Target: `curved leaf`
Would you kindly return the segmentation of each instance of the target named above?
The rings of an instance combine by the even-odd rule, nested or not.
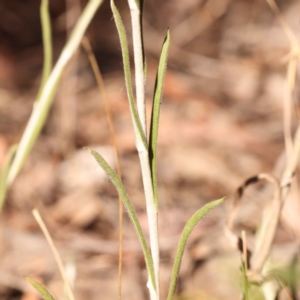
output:
[[[174,294],[178,275],[183,254],[186,244],[187,240],[190,235],[192,231],[201,219],[214,208],[223,202],[224,198],[210,202],[197,211],[187,222],[185,226],[181,235],[180,240],[178,245],[172,272],[171,281],[167,300],[171,300],[173,298]]]
[[[40,284],[33,280],[27,277],[26,276],[27,281],[40,293],[45,300],[55,300],[55,299],[50,293],[47,289]]]
[[[115,5],[113,0],[111,0],[111,6],[115,22],[119,36],[121,46],[123,62],[124,72],[125,78],[125,82],[129,104],[132,120],[136,134],[140,139],[147,150],[147,146],[146,138],[143,132],[142,126],[135,105],[134,98],[133,94],[131,76],[130,63],[128,45],[126,33],[120,14],[118,10]]]
[[[134,208],[130,200],[121,180],[118,176],[116,172],[112,169],[100,154],[93,150],[88,148],[85,148],[92,154],[98,163],[105,172],[117,190],[120,197],[121,197],[126,210],[133,224],[141,244],[144,256],[146,263],[147,270],[153,286],[155,287],[155,281],[153,263],[151,255],[143,232]]]
[[[161,102],[162,100],[163,86],[167,63],[168,52],[170,43],[170,35],[168,31],[163,44],[158,68],[156,78],[154,94],[152,112],[150,128],[149,149],[149,158],[150,162],[151,174],[153,189],[155,204],[158,210],[158,195],[157,182],[156,165],[156,161],[158,132],[160,111]]]

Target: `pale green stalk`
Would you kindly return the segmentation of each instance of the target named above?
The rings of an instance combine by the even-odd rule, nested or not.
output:
[[[53,58],[52,51],[52,47],[51,26],[51,21],[49,11],[49,1],[47,0],[42,0],[40,8],[40,13],[42,29],[43,47],[44,55],[43,70],[41,83],[37,98],[38,100],[52,69],[52,62]]]
[[[145,59],[143,53],[141,8],[143,3],[137,0],[128,0],[129,6],[131,11],[135,68],[137,100],[137,111],[136,109],[133,96],[131,79],[128,46],[125,29],[122,22],[121,17],[113,1],[111,0],[111,5],[121,44],[125,77],[127,92],[134,130],[136,145],[139,155],[141,166],[149,227],[151,257],[144,243],[143,232],[139,229],[139,225],[135,225],[137,233],[142,243],[142,247],[146,249],[149,257],[145,257],[147,265],[147,260],[151,261],[153,276],[149,278],[148,285],[151,300],[160,300],[159,287],[159,250],[157,220],[158,212],[158,198],[156,176],[156,152],[158,133],[158,126],[163,87],[170,37],[168,32],[163,45],[157,75],[154,94],[150,132],[149,145],[147,144],[146,135],[146,131],[145,90],[144,86],[145,78]],[[170,288],[169,299],[173,297],[181,260],[186,242],[191,232],[196,225],[209,211],[222,202],[223,199],[208,204],[192,216],[185,227],[177,251]],[[138,224],[138,220],[132,217],[135,213],[121,182],[117,175],[98,154],[92,152],[98,162],[105,171],[116,187],[124,202],[125,206],[131,205],[127,210],[133,223]],[[149,275],[149,268],[147,267]]]
[[[140,12],[141,6],[138,0],[128,0],[131,16],[132,29],[133,43],[134,56],[135,72],[135,81],[137,108],[142,127],[145,138],[147,136],[146,119],[145,94],[145,84],[144,61],[143,45],[142,36],[142,29],[141,10]]]
[[[63,71],[65,67],[77,49],[83,36],[95,13],[102,2],[102,0],[90,0],[79,19],[53,70],[50,75],[41,93],[41,95],[34,105],[33,111],[20,142],[19,147],[9,173],[8,176],[8,186],[12,183],[22,166],[25,160],[37,138],[45,122],[52,103],[54,94]]]
[[[152,300],[159,300],[160,296],[159,291],[159,251],[158,228],[158,213],[156,205],[155,205],[153,188],[152,184],[150,164],[149,161],[149,157],[147,147],[141,151],[139,151],[139,155],[142,174],[142,178],[144,187],[144,191],[146,200],[146,207],[148,219],[149,232],[151,253],[154,267],[155,281],[156,288],[150,285],[150,282],[148,282],[148,286],[150,294]]]
[[[148,282],[148,286],[150,293],[151,300],[160,300],[159,277],[159,251],[158,216],[157,206],[155,204],[154,193],[153,189],[148,146],[146,148],[142,143],[137,143],[137,148],[139,156],[142,174],[142,177],[146,202],[146,207],[148,219],[151,254],[153,259],[156,287],[155,293],[153,288]],[[146,123],[145,89],[144,58],[143,52],[141,14],[140,7],[141,9],[140,1],[132,0],[128,0],[131,14],[133,44],[135,68],[136,96],[137,108],[143,131],[145,137],[147,136]]]
[[[158,213],[154,193],[149,157],[148,147],[143,147],[143,145],[137,145],[140,160],[145,197],[149,228],[149,232],[151,252],[154,266],[156,289],[155,293],[153,293],[153,289],[149,285],[150,295],[153,300],[154,299],[159,300],[160,296],[159,285],[159,249],[158,226]],[[128,0],[131,17],[134,58],[135,74],[135,80],[136,96],[137,108],[143,131],[145,137],[147,136],[146,123],[145,87],[144,58],[142,36],[142,31],[141,8],[140,1],[132,0]]]
[[[141,122],[141,117],[137,112],[135,105],[133,96],[130,69],[128,46],[126,35],[126,32],[119,13],[113,1],[111,0],[111,5],[121,44],[122,53],[126,86],[132,120],[134,128],[136,146],[138,151],[141,163],[142,175],[146,200],[146,204],[149,226],[150,243],[152,259],[154,267],[154,282],[151,280],[148,281],[148,285],[150,296],[152,300],[159,300],[159,248],[158,241],[157,218],[157,212],[155,204],[152,184],[147,142],[145,132],[143,128],[143,124]],[[143,82],[144,81],[143,66],[143,59],[141,59],[142,69],[141,67],[142,72],[140,73]],[[144,101],[144,96],[141,100]],[[140,51],[141,55],[142,57],[142,51]]]
[[[192,231],[202,218],[207,214],[214,208],[223,202],[224,198],[218,200],[216,200],[209,203],[204,206],[195,213],[187,222],[185,226],[181,235],[180,240],[178,245],[172,272],[171,281],[167,300],[172,300],[175,292],[176,283],[179,272],[181,262],[184,250],[188,239]]]
[[[118,32],[121,46],[123,62],[126,90],[129,103],[130,112],[135,134],[136,144],[138,144],[137,139],[146,147],[147,143],[146,138],[143,132],[142,126],[136,109],[134,99],[132,88],[130,64],[128,45],[126,33],[120,14],[115,5],[113,0],[111,0],[111,6],[115,22]]]
[[[7,184],[6,184],[8,173],[10,168],[15,154],[17,150],[18,145],[12,145],[9,150],[5,160],[4,165],[1,171],[0,178],[0,213],[2,210],[6,194],[7,188]]]

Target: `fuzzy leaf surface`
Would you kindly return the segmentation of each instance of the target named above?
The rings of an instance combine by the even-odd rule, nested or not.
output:
[[[167,61],[170,42],[170,35],[168,30],[167,34],[163,43],[157,72],[154,92],[152,112],[150,128],[149,149],[149,154],[151,173],[153,188],[155,204],[158,210],[158,199],[157,176],[156,163],[158,134],[159,122],[160,110],[162,99],[164,79],[167,65]]]
[[[155,288],[155,282],[153,264],[152,258],[143,232],[137,216],[134,208],[125,189],[123,184],[121,180],[117,174],[108,164],[100,154],[93,150],[88,148],[85,148],[92,154],[97,162],[105,172],[117,190],[119,195],[123,202],[124,206],[135,229],[142,247],[148,273],[152,283]]]
[[[224,198],[210,202],[205,205],[194,214],[187,222],[185,226],[181,235],[180,240],[178,245],[172,272],[171,281],[167,300],[172,300],[173,297],[175,292],[176,283],[179,272],[181,262],[183,254],[187,241],[187,240],[190,235],[192,231],[199,222],[204,217],[213,209],[217,206],[221,204],[223,202]]]
[[[128,98],[131,115],[132,120],[135,132],[135,136],[139,138],[142,142],[147,150],[147,145],[146,138],[143,132],[140,120],[136,108],[133,94],[131,77],[130,62],[129,56],[128,43],[125,28],[119,12],[113,0],[111,0],[111,7],[113,15],[119,36],[121,47],[123,62],[126,89]]]
[[[27,281],[38,291],[45,300],[55,300],[55,299],[46,288],[37,282],[27,277],[26,276]]]

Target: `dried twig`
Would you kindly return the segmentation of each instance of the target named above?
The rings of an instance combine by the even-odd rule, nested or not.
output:
[[[39,225],[49,245],[54,256],[60,272],[64,282],[64,284],[66,288],[68,296],[70,300],[75,300],[72,289],[68,280],[67,277],[63,264],[57,249],[54,244],[53,240],[42,218],[37,209],[34,209],[32,212],[34,217]]]
[[[85,36],[82,41],[82,44],[87,54],[97,82],[101,96],[104,101],[106,115],[109,126],[110,131],[115,153],[116,164],[117,174],[121,179],[121,170],[119,153],[118,148],[112,116],[110,106],[105,87],[99,66],[98,65],[90,43],[87,37]],[[121,197],[119,195],[119,254],[118,277],[118,300],[122,299],[121,298],[121,289],[122,269],[123,235],[123,206]]]

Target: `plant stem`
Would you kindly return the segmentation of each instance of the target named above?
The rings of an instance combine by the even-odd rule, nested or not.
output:
[[[90,0],[79,19],[69,39],[60,56],[43,89],[40,96],[34,104],[34,108],[27,125],[24,134],[23,134],[14,160],[8,175],[7,182],[8,186],[11,185],[22,166],[37,138],[46,120],[55,92],[63,71],[65,67],[77,49],[84,33],[91,21],[95,13],[102,2],[102,0]]]
[[[142,142],[140,138],[136,138],[136,143],[140,161],[145,195],[148,220],[151,252],[154,267],[155,281],[156,288],[149,286],[150,280],[148,283],[148,287],[150,291],[150,296],[152,300],[159,300],[159,250],[158,227],[158,212],[155,204],[149,158],[149,154],[148,150]],[[146,140],[147,135],[146,126],[145,88],[144,66],[143,59],[143,55],[142,30],[140,14],[140,7],[138,7],[138,1],[132,0],[128,0],[131,14],[134,55],[135,69],[136,94],[137,108],[143,132]]]
[[[141,123],[143,131],[145,136],[147,136],[146,121],[145,95],[145,80],[144,75],[143,52],[143,48],[141,26],[141,17],[140,19],[141,14],[140,9],[137,4],[135,0],[128,0],[129,5],[130,9],[132,26],[133,44],[134,54],[135,72],[136,94],[137,104],[137,108]]]
[[[143,151],[139,151],[139,155],[142,173],[143,182],[146,201],[146,206],[149,226],[150,246],[153,263],[154,269],[156,290],[156,294],[155,298],[150,297],[153,299],[159,300],[159,248],[158,225],[158,214],[155,203],[151,177],[151,173],[150,168],[148,151],[145,148]],[[151,289],[149,286],[150,294],[151,296]]]

